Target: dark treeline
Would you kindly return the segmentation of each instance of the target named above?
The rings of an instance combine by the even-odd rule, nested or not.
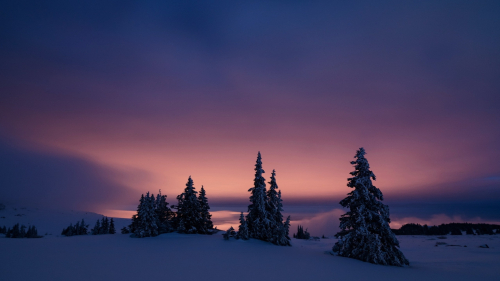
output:
[[[113,218],[112,217],[109,221],[108,217],[104,217],[100,220],[97,220],[97,221],[93,229],[91,229],[91,233],[92,235],[109,234],[114,234],[117,232],[116,231]]]
[[[293,238],[300,239],[310,239],[310,233],[306,230],[303,229],[303,226],[299,225],[298,226],[297,233],[295,234],[293,234]]]
[[[87,235],[88,233],[88,226],[90,225],[85,224],[84,220],[82,218],[82,221],[77,222],[75,225],[71,224],[66,228],[64,228],[61,234],[61,235],[68,236],[83,235]]]
[[[0,227],[0,233],[4,233],[5,234],[7,238],[40,238],[44,236],[38,236],[38,232],[35,226],[30,226],[27,228],[23,225],[19,225],[19,222],[12,227],[13,228]]]
[[[442,224],[437,226],[433,226],[423,225],[412,223],[403,225],[400,229],[391,229],[397,235],[449,235],[447,234],[456,235],[462,235],[462,232],[464,232],[468,235],[485,235],[500,234],[500,225],[479,223],[474,224],[472,223],[456,223]]]

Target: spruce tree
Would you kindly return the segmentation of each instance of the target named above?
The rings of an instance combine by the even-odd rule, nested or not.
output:
[[[248,228],[247,225],[243,212],[241,212],[240,217],[240,223],[237,236],[238,239],[248,240],[249,238]]]
[[[109,234],[115,234],[116,232],[116,231],[113,218],[111,218],[109,228]]]
[[[200,192],[198,198],[200,213],[200,217],[201,219],[198,233],[205,234],[210,233],[213,228],[213,224],[211,220],[211,216],[212,216],[209,211],[210,208],[204,187],[202,186],[200,190]]]
[[[277,238],[279,234],[278,233],[283,224],[282,219],[281,211],[282,211],[280,199],[277,191],[278,188],[276,180],[276,175],[275,170],[273,170],[269,184],[270,186],[267,192],[266,209],[266,213],[268,217],[269,221],[268,233],[266,233],[266,239],[276,244]]]
[[[161,195],[161,191],[160,189],[159,193],[156,198],[156,202],[155,204],[159,227],[159,233],[167,233],[172,231],[173,230],[173,226],[171,222],[174,216],[174,214],[169,207],[169,203],[166,202],[166,195]]]
[[[141,194],[141,197],[139,201],[140,201],[138,205],[136,215],[135,213],[132,217],[132,221],[129,227],[130,232],[135,234],[138,229],[140,218],[139,220],[139,215],[142,211],[142,210],[144,203],[144,194]]]
[[[83,218],[80,224],[80,235],[87,235],[88,233],[88,226],[90,225],[85,224],[85,222]]]
[[[400,266],[410,265],[408,261],[399,249],[399,242],[390,228],[389,208],[381,202],[383,198],[382,192],[372,184],[372,180],[376,179],[374,174],[370,169],[364,148],[360,148],[355,155],[355,160],[350,163],[355,166],[355,171],[351,172],[352,177],[348,178],[348,182],[347,186],[354,189],[339,203],[345,208],[350,209],[340,217],[340,227],[341,231],[336,234],[338,241],[333,247],[333,251],[338,253],[338,255],[352,258],[376,264]]]
[[[279,224],[271,242],[277,245],[284,246],[291,246],[290,238],[288,237],[290,222],[290,216],[289,216],[284,224],[282,223]]]
[[[289,236],[289,231],[291,218],[292,217],[288,216],[286,222],[284,223],[285,235],[286,239],[291,240]]]
[[[197,193],[194,186],[192,179],[190,175],[186,184],[186,187],[183,193],[177,196],[178,201],[178,205],[176,206],[178,210],[177,214],[179,219],[179,226],[178,231],[182,233],[187,233],[192,234],[199,233],[203,233],[200,227],[202,219],[201,218],[200,205],[196,195]]]
[[[138,225],[135,231],[135,235],[140,238],[145,237],[158,236],[158,221],[155,208],[154,209],[155,204],[155,200],[154,195],[150,196],[148,191],[145,197],[143,195],[141,198],[142,201],[140,205],[143,205],[138,209],[140,209],[137,216],[138,218]]]
[[[101,225],[101,229],[100,234],[108,234],[109,232],[109,224],[108,217],[103,217],[102,220]]]
[[[26,227],[25,225],[21,225],[20,232],[20,238],[22,238],[26,237]]]
[[[226,240],[229,240],[230,237],[232,237],[236,236],[236,233],[233,227],[232,226],[223,234],[223,238]]]
[[[121,234],[126,234],[130,233],[129,229],[127,227],[123,227],[121,230]]]
[[[93,235],[97,235],[102,233],[99,232],[101,231],[101,227],[100,220],[97,220],[97,221],[94,227],[91,231],[92,236]]]
[[[269,222],[266,209],[266,200],[267,202],[266,193],[266,183],[264,177],[262,176],[265,172],[262,167],[262,158],[260,152],[259,152],[256,160],[255,169],[254,186],[248,190],[251,194],[250,199],[250,205],[248,206],[247,223],[250,237],[265,240],[267,240],[268,236]]]
[[[70,225],[66,230],[66,234],[64,235],[68,236],[72,236],[76,234],[74,232],[74,228],[71,222]]]

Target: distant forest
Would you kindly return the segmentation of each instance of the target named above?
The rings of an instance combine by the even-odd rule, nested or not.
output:
[[[456,235],[462,235],[464,231],[466,235],[487,235],[500,234],[500,225],[480,223],[472,224],[474,223],[455,223],[443,224],[436,226],[430,226],[417,224],[413,223],[403,225],[400,229],[391,229],[397,235],[449,235],[447,234]]]

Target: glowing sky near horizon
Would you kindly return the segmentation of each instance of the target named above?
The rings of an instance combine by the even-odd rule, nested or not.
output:
[[[500,109],[500,5],[498,1],[423,1],[408,4],[394,1],[347,3],[332,1],[305,3],[287,1],[240,3],[220,1],[213,3],[147,1],[142,3],[88,1],[79,4],[63,1],[31,2],[3,1],[0,5],[0,145],[4,171],[1,196],[12,202],[23,201],[21,194],[33,193],[55,204],[51,198],[77,192],[79,200],[74,208],[133,210],[139,193],[161,191],[173,201],[191,174],[198,190],[203,184],[213,202],[246,202],[253,178],[256,153],[262,151],[266,180],[274,168],[285,202],[336,202],[347,193],[346,180],[352,167],[349,163],[359,147],[365,147],[370,164],[377,177],[376,185],[390,202],[408,201],[458,203],[466,201],[500,203]],[[94,203],[92,198],[103,194],[106,199]],[[55,171],[49,179],[42,174],[45,170]]]

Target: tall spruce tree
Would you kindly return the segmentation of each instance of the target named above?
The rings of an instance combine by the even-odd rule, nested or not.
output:
[[[193,181],[190,175],[187,183],[183,193],[177,196],[178,201],[177,210],[177,214],[179,221],[179,226],[178,231],[182,233],[187,233],[191,234],[198,233],[203,233],[201,228],[202,222],[201,214],[200,209],[200,205],[197,197]]]
[[[268,240],[269,226],[269,221],[266,208],[267,203],[266,190],[266,183],[264,177],[262,176],[265,172],[262,167],[262,158],[260,152],[258,152],[257,161],[256,159],[255,169],[254,186],[248,190],[251,194],[250,199],[249,197],[251,203],[248,207],[247,222],[250,237],[264,240]]]
[[[340,227],[341,231],[336,234],[338,241],[333,247],[333,251],[338,253],[338,255],[352,258],[376,264],[400,266],[410,265],[408,261],[399,249],[399,243],[396,237],[389,227],[390,220],[389,215],[389,208],[381,202],[383,198],[382,192],[372,184],[372,180],[376,179],[374,174],[370,169],[364,148],[360,148],[354,157],[356,160],[351,162],[356,171],[351,172],[352,177],[348,178],[348,182],[347,186],[354,189],[339,203],[344,207],[350,210],[341,216],[340,221]]]
[[[208,203],[208,200],[206,196],[206,192],[203,186],[202,185],[198,198],[201,220],[200,222],[199,233],[204,234],[210,233],[213,229],[213,224],[211,220],[212,215],[211,215],[209,211],[210,207]]]

